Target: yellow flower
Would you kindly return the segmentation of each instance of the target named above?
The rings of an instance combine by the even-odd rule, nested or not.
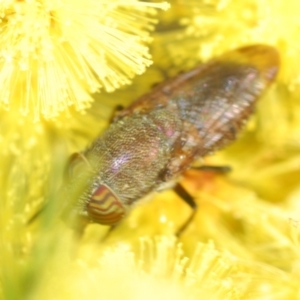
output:
[[[56,270],[52,270],[41,283],[41,288],[36,296],[43,295],[43,299],[80,299],[88,297],[94,299],[149,299],[166,299],[170,298],[178,300],[191,299],[242,299],[249,296],[249,284],[250,280],[247,272],[255,272],[259,276],[266,276],[252,284],[251,289],[252,293],[257,292],[267,297],[275,296],[278,291],[276,284],[283,282],[288,285],[281,290],[282,294],[288,296],[292,289],[292,283],[288,282],[283,273],[277,272],[278,278],[273,278],[275,270],[262,264],[254,264],[250,265],[229,254],[216,250],[213,243],[203,244],[199,243],[190,259],[184,256],[181,244],[177,243],[173,237],[157,237],[153,239],[145,238],[141,240],[137,251],[133,253],[129,245],[123,244],[105,250],[99,255],[97,260],[88,262],[82,260],[74,261],[58,266]],[[261,269],[257,272],[255,268]]]
[[[122,1],[118,0],[106,1],[90,0],[84,1],[56,0],[34,1],[27,1],[5,0],[0,5],[1,20],[0,31],[1,46],[0,57],[0,83],[1,87],[0,98],[1,107],[7,109],[19,109],[24,114],[32,113],[37,120],[41,116],[50,118],[72,106],[79,110],[83,110],[90,106],[92,99],[91,94],[103,88],[108,91],[112,91],[121,86],[130,83],[135,74],[142,74],[151,63],[151,58],[146,45],[151,39],[148,32],[152,30],[156,20],[150,15],[156,13],[155,8],[168,8],[167,3],[152,4],[138,1]]]
[[[299,267],[300,157],[299,89],[298,52],[298,2],[248,0],[244,1],[178,1],[174,0],[169,11],[158,16],[162,21],[156,32],[153,45],[154,63],[145,73],[134,79],[131,86],[109,94],[104,91],[95,96],[96,100],[83,116],[70,108],[68,116],[62,114],[55,120],[33,124],[30,117],[21,117],[14,109],[0,115],[0,297],[4,299],[80,299],[84,298],[105,299],[299,299]],[[199,207],[194,220],[178,240],[173,234],[190,217],[191,209],[171,190],[157,194],[148,201],[134,208],[120,224],[110,232],[108,227],[95,224],[88,225],[82,235],[77,235],[60,220],[57,205],[66,199],[57,198],[57,191],[62,183],[65,166],[71,153],[81,151],[103,130],[116,104],[126,105],[150,89],[151,85],[164,79],[165,74],[173,74],[236,46],[261,42],[273,45],[281,53],[281,71],[276,82],[258,103],[257,111],[237,141],[227,148],[205,159],[206,164],[231,166],[232,171],[227,175],[191,170],[184,175],[182,184],[195,199]],[[21,39],[9,40],[19,43],[14,58],[14,68],[2,78],[7,80],[3,86],[11,88],[10,101],[13,107],[18,107],[22,89],[13,89],[17,82],[25,83],[23,76],[37,80],[37,74],[48,74],[53,81],[63,84],[53,71],[55,61],[58,68],[67,68],[70,76],[80,85],[70,85],[69,89],[79,102],[78,108],[85,106],[81,96],[88,95],[94,84],[105,87],[106,81],[100,81],[97,73],[85,73],[91,81],[85,81],[76,70],[91,70],[101,62],[108,76],[120,71],[119,77],[108,77],[106,88],[118,87],[133,70],[142,71],[129,61],[127,66],[116,64],[114,59],[125,52],[118,44],[108,51],[110,60],[82,61],[91,55],[78,54],[79,48],[59,39],[64,29],[72,42],[81,34],[89,47],[84,51],[94,51],[94,45],[100,42],[93,21],[99,26],[105,21],[105,32],[131,25],[128,33],[144,39],[149,24],[145,10],[155,4],[133,1],[135,9],[112,1],[104,6],[103,1],[67,2],[4,1],[2,29],[10,22],[15,25],[6,30],[18,29],[28,38],[22,52]],[[55,104],[57,85],[48,84],[46,98],[41,98],[32,84],[28,90],[38,102],[47,100],[50,107],[40,106],[35,114],[44,113],[49,117],[68,106],[62,98]],[[34,23],[32,16],[38,17],[46,9],[48,18],[55,22],[50,27],[61,52],[49,49],[48,34],[33,34]],[[144,68],[148,63],[139,43],[133,46],[128,43],[125,48],[140,62],[145,57]],[[46,200],[50,207],[28,225],[28,221]],[[32,54],[43,55],[43,72],[30,75],[31,70],[37,72],[37,62]],[[101,6],[105,13],[102,20],[86,17],[85,12],[98,12]],[[81,22],[85,32],[68,30],[67,20],[76,26]],[[18,27],[16,22],[28,16],[28,27]],[[39,48],[30,47],[32,36],[39,37]],[[48,62],[48,54],[63,54]],[[22,61],[26,67],[24,72],[16,66]],[[105,47],[112,46],[106,38]],[[31,110],[31,106],[25,101],[25,107]],[[71,65],[70,56],[76,65]],[[78,88],[83,92],[76,95]]]

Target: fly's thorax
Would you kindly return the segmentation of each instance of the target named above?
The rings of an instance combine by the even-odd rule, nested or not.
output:
[[[108,129],[85,153],[85,155],[97,173],[102,183],[111,189],[119,198],[124,205],[128,205],[138,200],[156,188],[161,182],[161,175],[170,158],[170,153],[173,147],[172,142],[172,138],[167,136],[165,129],[158,125],[160,118],[157,114],[143,115],[138,114],[128,117],[126,117],[112,124]],[[175,133],[177,129],[169,127],[170,131]],[[167,120],[167,115],[163,117]]]
[[[177,109],[177,103],[170,101],[168,108],[159,108],[148,114],[147,117],[156,127],[163,137],[166,142],[170,145],[170,148],[174,148],[175,145],[182,134],[183,128],[183,123],[178,113]]]

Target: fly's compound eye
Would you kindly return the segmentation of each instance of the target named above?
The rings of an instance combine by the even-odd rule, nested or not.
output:
[[[112,190],[105,185],[99,185],[92,195],[88,203],[87,202],[86,210],[89,218],[93,221],[100,224],[107,225],[113,225],[119,222],[124,216],[127,210],[118,197],[114,194]]]

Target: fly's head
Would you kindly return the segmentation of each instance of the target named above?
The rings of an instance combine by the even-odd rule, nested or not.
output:
[[[105,225],[113,225],[119,222],[124,217],[126,210],[126,208],[111,188],[101,181],[101,173],[99,176],[99,170],[95,170],[91,164],[82,153],[72,155],[69,166],[67,170],[67,186],[62,193],[66,204],[63,210],[63,217],[67,222],[77,226],[77,223],[85,223],[94,222]]]

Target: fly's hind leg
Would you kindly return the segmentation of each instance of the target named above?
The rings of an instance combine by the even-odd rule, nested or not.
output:
[[[197,210],[197,205],[194,199],[185,189],[179,182],[173,189],[175,193],[191,207],[193,211],[192,212],[190,216],[181,227],[177,230],[176,235],[177,236],[179,237],[186,229],[193,220],[196,214]],[[215,166],[201,165],[203,166],[196,167],[192,167],[192,169],[207,172],[211,172],[220,173],[222,174],[227,173],[231,171],[231,167],[227,166]]]
[[[114,108],[114,109],[111,116],[109,120],[109,123],[112,123],[118,119],[119,119],[119,116],[122,111],[123,109],[124,111],[124,106],[119,104]]]
[[[223,173],[227,173],[231,171],[232,170],[230,166],[217,166],[203,165],[201,166],[192,166],[191,169],[196,170],[207,172]]]
[[[190,216],[181,227],[177,230],[176,235],[178,237],[183,233],[192,221],[197,211],[197,205],[193,198],[185,189],[179,182],[173,189],[175,193],[189,205],[192,209],[193,210],[191,215]]]

